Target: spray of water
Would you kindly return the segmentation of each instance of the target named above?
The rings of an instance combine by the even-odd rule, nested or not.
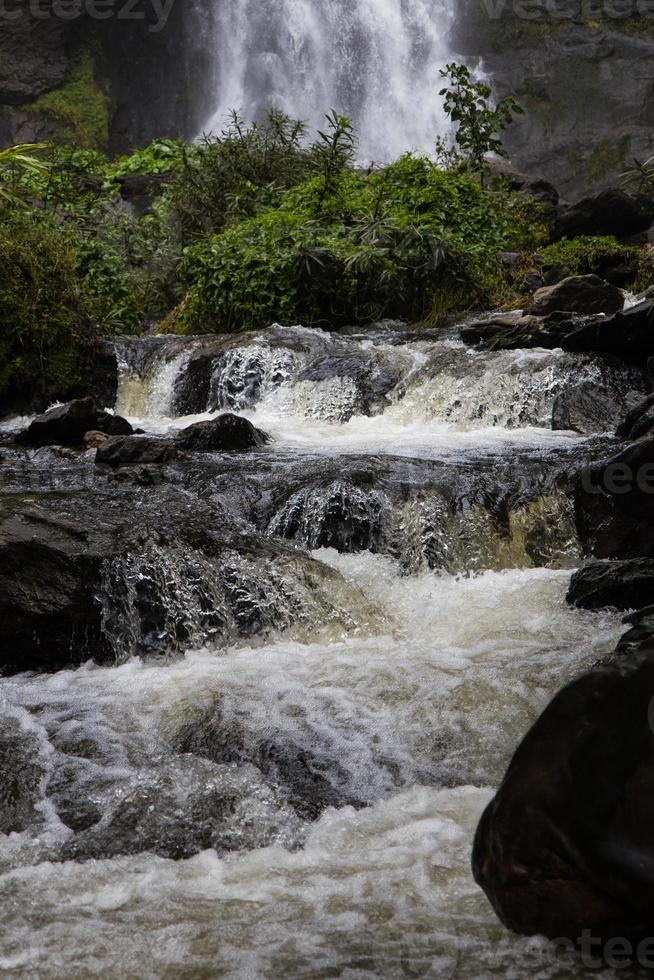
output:
[[[410,149],[430,151],[445,122],[438,96],[438,71],[447,58],[447,35],[454,6],[451,0],[235,0],[215,5],[207,14],[206,30],[213,43],[215,110],[204,129],[219,132],[230,107],[240,109],[247,119],[257,119],[271,104],[316,127],[330,106],[351,117],[359,134],[361,158],[387,161]]]

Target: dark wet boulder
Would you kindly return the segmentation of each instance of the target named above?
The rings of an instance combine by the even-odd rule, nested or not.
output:
[[[111,436],[127,436],[133,434],[134,431],[130,423],[122,417],[105,411],[101,411],[97,413],[97,430]]]
[[[557,329],[549,327],[544,317],[531,315],[519,316],[508,314],[502,314],[469,323],[460,328],[460,335],[463,342],[472,345],[480,344],[492,350],[500,350],[537,347],[552,348],[558,346],[560,339]]]
[[[654,559],[646,558],[639,558],[621,561],[593,561],[585,565],[573,575],[567,596],[567,600],[570,604],[584,608],[595,609],[610,606],[625,610],[638,609],[654,602]]]
[[[577,530],[584,553],[599,558],[625,559],[639,557],[654,557],[654,438],[645,438],[628,446],[612,457],[583,468],[575,481],[574,493]]]
[[[227,413],[210,420],[196,423],[184,429],[177,435],[176,443],[179,448],[189,452],[223,452],[242,451],[262,447],[271,440],[268,436],[243,417]]]
[[[89,549],[85,528],[37,507],[27,507],[19,513],[8,514],[0,524],[0,617],[2,636],[0,670],[29,670],[44,666],[55,668],[94,656],[105,660],[109,652],[102,636],[102,603],[96,592],[101,572],[101,557]]]
[[[616,649],[617,654],[634,656],[632,655],[654,649],[654,605],[649,605],[632,613],[624,618],[624,623],[629,625],[630,629],[621,637]]]
[[[483,815],[475,837],[472,862],[474,875],[504,924],[518,933],[576,940],[585,929],[603,942],[619,936],[635,944],[654,933],[654,740],[652,703],[654,698],[654,652],[622,658],[614,665],[589,673],[560,692],[531,729],[516,752],[500,788]]]
[[[92,430],[104,432],[110,435],[128,435],[133,431],[129,422],[121,417],[104,411],[99,411],[93,398],[88,397],[71,401],[63,405],[55,407],[33,420],[27,430],[19,434],[16,441],[21,444],[31,446],[62,445],[82,445],[85,433]]]
[[[555,239],[585,236],[613,236],[617,238],[626,238],[647,230],[654,219],[654,202],[648,198],[635,198],[619,188],[611,187],[594,196],[587,197],[561,211],[556,223],[554,235]]]
[[[537,316],[542,316],[559,311],[581,314],[615,313],[624,307],[624,296],[621,290],[595,275],[568,277],[550,286],[546,286],[536,291],[533,298],[532,313]]]
[[[98,446],[96,454],[96,464],[116,468],[125,466],[161,464],[166,464],[178,458],[180,452],[172,442],[162,439],[146,436],[133,435],[111,437],[107,439]]]
[[[585,435],[613,431],[621,416],[621,406],[611,394],[593,382],[585,382],[565,389],[555,398],[552,413],[552,430],[569,430]]]
[[[294,548],[269,539],[241,522],[219,504],[208,502],[167,484],[148,487],[147,494],[130,483],[112,482],[61,494],[31,493],[29,500],[12,495],[0,499],[0,673],[60,669],[91,659],[104,663],[210,645],[216,647],[232,644],[241,637],[264,636],[268,633],[332,619],[347,632],[352,621],[351,603],[366,603],[336,572]]]
[[[630,359],[640,359],[654,356],[654,300],[645,300],[633,306],[618,312],[611,316],[592,318],[567,332],[562,342],[563,349],[573,352],[593,352],[624,357]]]
[[[654,394],[650,394],[646,399],[640,401],[625,417],[618,426],[616,432],[617,437],[632,440],[639,439],[648,434],[654,429]]]

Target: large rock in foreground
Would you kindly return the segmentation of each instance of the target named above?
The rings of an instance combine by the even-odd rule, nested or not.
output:
[[[586,675],[560,692],[522,742],[496,795],[484,813],[475,836],[472,872],[503,922],[515,932],[576,939],[587,929],[599,940],[622,937],[633,943],[654,935],[654,743],[652,705],[654,694],[654,650]]]
[[[18,436],[16,441],[21,444],[31,446],[66,445],[75,446],[83,444],[85,432],[98,431],[113,436],[130,435],[133,431],[132,427],[126,419],[98,409],[93,398],[88,397],[75,400],[51,409],[33,420],[27,429]]]
[[[569,331],[562,342],[563,349],[574,352],[594,352],[640,360],[654,355],[654,301],[646,299],[632,307],[618,312],[611,316],[594,318]]]

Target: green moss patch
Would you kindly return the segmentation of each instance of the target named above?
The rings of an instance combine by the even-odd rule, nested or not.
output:
[[[95,78],[95,64],[89,51],[80,55],[74,60],[67,79],[63,86],[43,95],[30,105],[27,111],[34,115],[45,116],[61,126],[62,135],[72,140],[82,149],[105,151],[108,144],[109,134],[109,97]]]

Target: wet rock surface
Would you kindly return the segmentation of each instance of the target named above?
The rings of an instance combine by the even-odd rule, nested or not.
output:
[[[584,929],[605,942],[617,936],[635,942],[652,935],[654,883],[649,870],[654,859],[654,844],[651,833],[653,816],[654,740],[651,724],[651,706],[654,695],[654,656],[651,652],[586,675],[560,692],[522,742],[496,795],[483,816],[475,838],[473,865],[475,877],[505,925],[520,933],[579,939]]]
[[[34,446],[63,445],[77,446],[83,444],[85,434],[90,431],[98,431],[110,436],[120,436],[129,435],[134,431],[127,420],[117,415],[97,409],[94,398],[86,397],[53,408],[34,419],[26,430],[17,436],[17,442],[23,445]]]
[[[220,644],[300,622],[311,613],[312,604],[303,589],[313,587],[335,616],[341,590],[338,575],[325,569],[325,589],[320,585],[322,566],[276,542],[236,527],[221,507],[165,487],[150,491],[145,502],[136,488],[112,486],[101,491],[3,498],[0,502],[0,590],[3,627],[1,669],[5,672],[59,668],[92,658],[99,662],[115,662],[132,655],[174,651],[191,642]],[[327,600],[328,583],[334,590],[333,600]]]
[[[584,468],[577,480],[574,494],[577,527],[584,553],[600,558],[622,559],[654,556],[654,536],[652,530],[654,515],[654,439],[645,438],[627,446],[611,457]]]
[[[620,561],[596,561],[585,565],[573,575],[567,598],[568,603],[585,608],[598,608],[613,606],[622,609],[637,609],[654,603],[654,560],[645,558]]]
[[[168,440],[145,436],[111,437],[101,442],[97,449],[95,460],[97,465],[106,466],[116,468],[124,466],[164,464],[178,458],[179,454],[178,448]]]
[[[557,396],[553,405],[552,426],[553,430],[570,430],[581,434],[588,435],[600,430],[608,433],[614,430],[622,416],[623,406],[612,395],[612,393],[595,384],[588,382],[567,389]]]
[[[261,447],[270,441],[270,437],[254,426],[246,419],[226,412],[214,419],[196,423],[182,430],[176,437],[176,445],[189,452],[225,452],[242,451]]]
[[[582,314],[616,313],[624,307],[624,297],[621,290],[594,275],[568,277],[553,285],[546,286],[536,291],[533,298],[532,311],[535,316],[544,316],[558,311]]]

